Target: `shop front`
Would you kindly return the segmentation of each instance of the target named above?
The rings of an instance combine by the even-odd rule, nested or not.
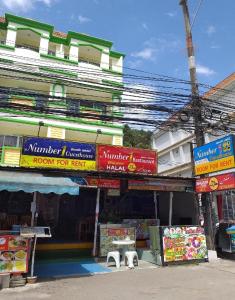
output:
[[[234,237],[233,233],[229,233],[229,228],[235,225],[235,172],[211,176],[205,178],[197,179],[196,184],[196,190],[199,195],[206,193],[210,199],[212,205],[213,217],[213,221],[216,228],[215,235],[215,243],[216,249],[219,255],[227,255],[231,257],[235,255],[234,241]]]
[[[235,200],[234,195],[235,179],[234,175],[235,161],[235,143],[233,135],[228,135],[226,136],[194,149],[195,176],[199,176],[196,181],[196,191],[199,197],[200,211],[201,219],[206,221],[205,223],[211,228],[210,233],[212,242],[218,253],[231,254],[234,252],[232,245],[232,236],[226,233],[231,225],[235,224]]]

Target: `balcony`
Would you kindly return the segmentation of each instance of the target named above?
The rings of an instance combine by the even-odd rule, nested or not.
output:
[[[33,45],[23,44],[16,44],[16,48],[20,48],[34,51],[39,53],[39,47],[31,46]]]

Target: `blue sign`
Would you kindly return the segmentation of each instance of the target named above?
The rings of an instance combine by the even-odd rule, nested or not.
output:
[[[22,154],[25,155],[36,156],[49,157],[64,158],[68,159],[89,160],[96,160],[96,148],[95,144],[89,144],[60,140],[56,140],[44,138],[32,137],[28,137],[24,139],[22,150]]]
[[[195,163],[199,162],[204,163],[218,160],[224,158],[232,156],[234,156],[234,137],[233,135],[229,135],[222,138],[209,143],[202,146],[194,149],[194,159]]]

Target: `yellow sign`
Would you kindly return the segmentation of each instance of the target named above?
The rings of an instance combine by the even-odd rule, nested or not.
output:
[[[211,177],[213,178],[210,178],[209,182],[209,186],[213,191],[218,189],[219,183],[218,179],[215,177]]]
[[[34,168],[45,168],[58,169],[79,170],[95,171],[96,169],[96,161],[87,160],[69,159],[62,158],[46,157],[37,156],[25,155],[21,155],[20,165],[21,167]]]
[[[231,156],[224,158],[214,161],[207,162],[199,165],[195,165],[195,175],[199,175],[203,174],[210,173],[222,170],[231,169],[229,168],[234,168],[235,166],[234,156]]]

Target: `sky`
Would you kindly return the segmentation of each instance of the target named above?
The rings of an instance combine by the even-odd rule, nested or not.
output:
[[[185,34],[182,10],[178,0],[66,0],[0,0],[0,16],[6,12],[30,18],[53,25],[56,30],[66,32],[71,30],[99,37],[113,42],[115,50],[126,54],[124,65],[124,72],[128,73],[128,67],[155,73],[189,80],[188,66],[185,43]],[[201,5],[193,26],[193,36],[197,66],[198,82],[214,85],[235,71],[235,57],[234,53],[235,37],[234,33],[235,21],[234,15],[235,11],[235,0],[226,0],[226,6],[222,0],[188,0],[190,12],[192,18],[200,1]]]

